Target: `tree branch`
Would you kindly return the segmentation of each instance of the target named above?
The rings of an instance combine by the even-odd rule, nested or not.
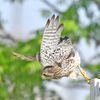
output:
[[[96,37],[91,34],[89,34],[89,37],[93,39],[93,41],[94,39],[98,46],[99,44],[100,46],[100,41],[95,38]]]
[[[97,5],[99,8],[100,10],[100,4],[96,1],[98,0],[93,0]]]
[[[46,0],[41,0],[50,7],[55,11],[58,13],[63,13],[56,8],[56,7]]]

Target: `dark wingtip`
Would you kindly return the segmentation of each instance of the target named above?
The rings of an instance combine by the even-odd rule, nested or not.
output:
[[[65,27],[64,26],[63,22],[62,24],[60,24],[61,27]]]
[[[58,31],[60,28],[62,32],[64,25],[63,23],[59,25],[61,26],[58,27]]]
[[[50,23],[50,19],[48,19],[47,22],[48,25]]]
[[[55,15],[54,13],[51,19],[52,20],[53,19],[54,21],[55,17]]]
[[[56,18],[56,20],[59,20],[59,14]]]
[[[50,19],[48,19],[46,24],[45,27],[49,27],[48,26],[50,22]]]

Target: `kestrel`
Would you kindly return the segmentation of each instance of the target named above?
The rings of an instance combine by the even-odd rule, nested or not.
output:
[[[37,52],[36,57],[37,58],[35,58],[28,56],[23,55],[13,52],[11,52],[13,55],[21,59],[29,61],[37,61],[45,68],[43,68],[41,73],[42,79],[60,79],[62,77],[69,77],[73,79],[77,79],[75,78],[79,75],[85,78],[89,84],[89,80],[90,78],[86,76],[86,72],[84,71],[83,70],[80,66],[80,58],[79,54],[74,48],[74,46],[69,38],[66,35],[64,38],[60,38],[61,33],[63,29],[64,25],[63,22],[58,28],[59,22],[59,16],[56,17],[56,19],[55,19],[55,15],[53,15],[51,19],[52,20],[48,19],[48,20],[45,27],[41,44],[40,53]],[[78,73],[75,68],[77,67],[78,65],[80,72],[83,74]]]

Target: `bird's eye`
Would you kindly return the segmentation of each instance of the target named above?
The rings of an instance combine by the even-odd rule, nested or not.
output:
[[[48,74],[44,73],[42,74],[45,76]]]

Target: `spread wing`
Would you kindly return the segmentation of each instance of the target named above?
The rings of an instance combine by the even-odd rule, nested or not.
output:
[[[28,61],[38,61],[37,58],[34,58],[30,56],[23,55],[13,52],[9,52],[20,59]]]
[[[48,20],[45,27],[42,40],[41,45],[40,56],[41,64],[44,66],[51,65],[49,64],[54,65],[55,65],[55,63],[51,57],[51,59],[49,58],[51,54],[55,48],[58,44],[60,40],[60,36],[64,26],[64,24],[61,24],[58,28],[59,22],[59,16],[56,17],[56,19],[55,19],[55,15],[53,15],[50,21],[48,18]]]

